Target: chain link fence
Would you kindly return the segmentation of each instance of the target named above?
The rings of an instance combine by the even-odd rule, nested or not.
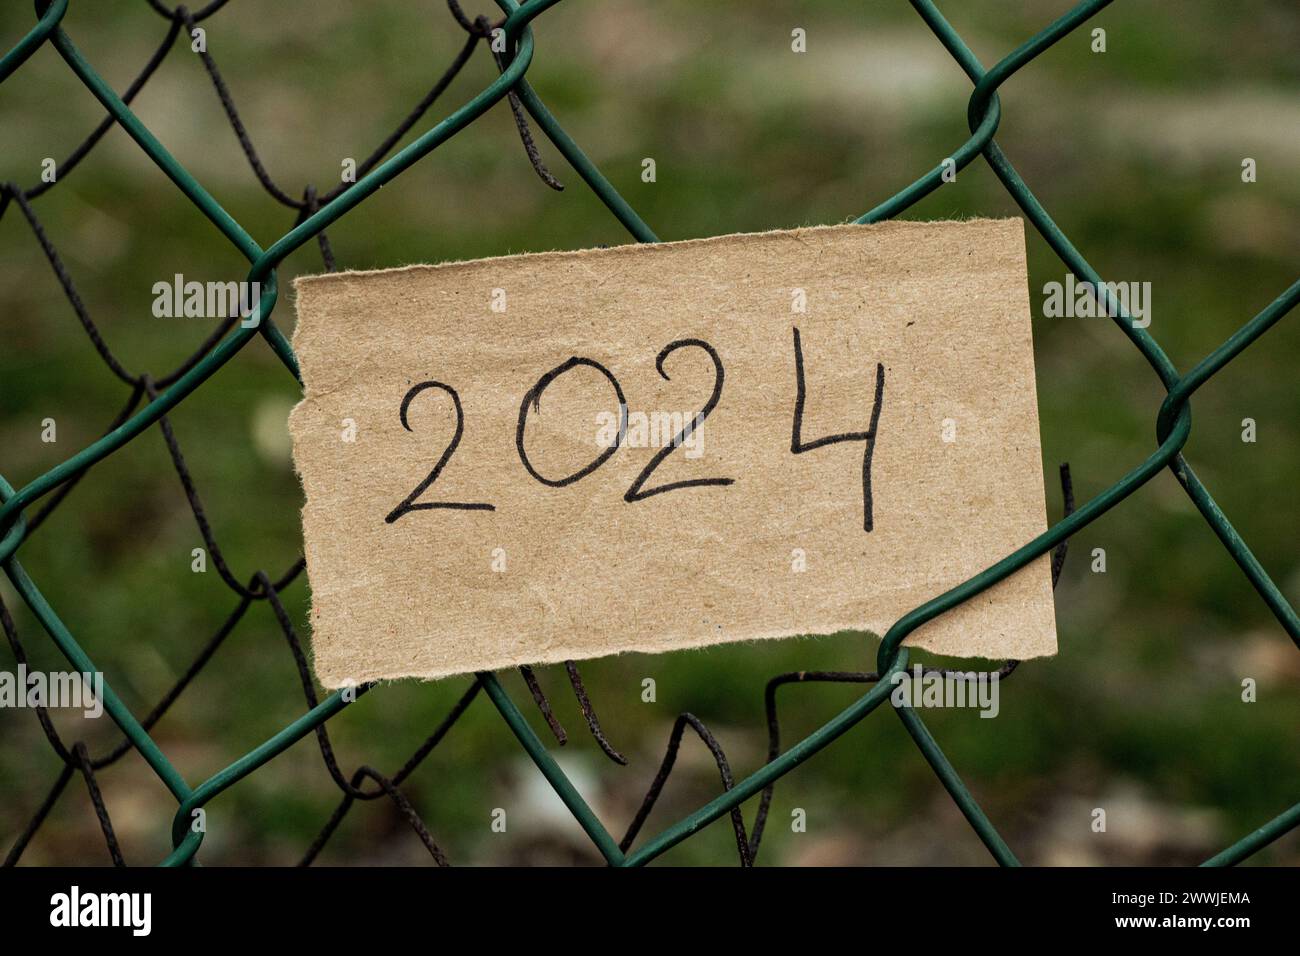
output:
[[[177,801],[168,866],[193,863],[204,839],[206,805],[307,735],[315,733],[327,771],[343,796],[301,862],[313,862],[357,801],[391,800],[439,865],[448,860],[401,786],[448,734],[478,696],[484,694],[606,861],[612,865],[643,865],[723,816],[730,817],[742,866],[756,861],[776,781],[887,702],[895,675],[907,671],[909,633],[1050,551],[1054,584],[1059,577],[1069,536],[1113,508],[1167,467],[1272,613],[1300,649],[1300,619],[1180,453],[1191,432],[1190,396],[1300,302],[1298,281],[1187,372],[1180,374],[1155,339],[1135,323],[1035,197],[994,139],[1001,120],[998,87],[1113,0],[1085,0],[986,70],[930,0],[910,3],[974,86],[967,110],[971,136],[940,164],[855,221],[869,224],[897,216],[945,183],[945,175],[982,157],[1029,220],[1076,278],[1099,291],[1110,316],[1154,371],[1166,393],[1155,419],[1157,449],[1099,495],[1075,508],[1068,467],[1061,468],[1065,516],[1049,530],[972,578],[907,613],[883,636],[874,672],[806,671],[777,675],[766,686],[769,750],[763,768],[738,781],[709,728],[689,712],[676,718],[660,768],[625,834],[618,840],[602,824],[492,673],[481,674],[399,770],[389,776],[365,765],[347,775],[334,757],[326,723],[371,687],[319,697],[299,637],[279,595],[304,571],[301,558],[275,577],[260,571],[242,583],[225,562],[167,414],[258,337],[296,378],[294,351],[272,318],[277,300],[276,268],[289,254],[315,241],[327,271],[336,267],[326,228],[501,101],[508,100],[526,156],[547,187],[562,188],[540,158],[531,130],[538,127],[636,241],[657,241],[653,231],[585,155],[538,97],[525,77],[535,51],[531,23],[559,0],[496,0],[501,18],[468,17],[455,0],[448,0],[449,13],[466,38],[452,62],[405,119],[357,167],[357,177],[325,193],[285,191],[269,177],[211,53],[196,48],[248,163],[268,196],[297,215],[295,227],[264,249],[162,145],[129,107],[172,50],[185,45],[229,0],[214,0],[196,11],[146,0],[169,25],[163,41],[120,97],[102,78],[61,27],[70,1],[37,2],[37,24],[0,61],[0,84],[48,43],[108,112],[107,116],[58,167],[65,178],[117,124],[250,264],[246,279],[264,290],[253,325],[232,314],[178,367],[159,375],[130,371],[105,343],[33,205],[54,183],[0,185],[0,217],[14,209],[26,220],[97,354],[129,394],[101,439],[18,488],[0,475],[0,560],[17,593],[75,670],[89,675],[99,670],[23,568],[18,551],[94,466],[157,425],[215,568],[236,599],[236,608],[204,644],[182,676],[143,718],[132,714],[105,679],[102,703],[124,735],[118,744],[99,755],[61,738],[44,707],[34,712],[62,767],[47,796],[6,854],[5,864],[16,864],[72,780],[82,778],[114,863],[125,864],[98,781],[99,772],[136,750]],[[151,736],[152,730],[259,601],[270,606],[295,660],[307,709],[301,716],[204,782],[190,784]],[[715,759],[723,793],[649,839],[637,840],[672,771],[686,732],[697,734]],[[802,682],[863,684],[870,689],[820,729],[782,751],[776,699],[780,686]],[[1000,864],[1016,864],[1016,857],[953,768],[915,709],[888,702],[978,837]],[[400,150],[396,146],[418,125],[483,44],[500,74],[490,85]],[[1300,802],[1206,861],[1212,865],[1236,864],[1300,824]],[[611,760],[627,763],[604,735],[578,669],[571,661],[565,669],[591,734]],[[566,735],[531,669],[521,669],[535,704],[560,743]],[[18,664],[28,659],[10,611],[0,603],[0,622]],[[753,826],[747,829],[740,805],[759,795]],[[1018,664],[1009,660],[996,675],[1006,677]]]

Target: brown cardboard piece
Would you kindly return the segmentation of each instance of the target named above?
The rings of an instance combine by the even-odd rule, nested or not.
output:
[[[971,576],[1045,530],[1045,510],[1022,222],[1014,219],[827,227],[299,278],[295,336],[306,394],[291,416],[295,461],[307,495],[303,516],[316,674],[327,688],[384,678],[440,676],[633,651],[656,652],[752,639],[866,629],[881,635],[899,616]],[[1022,659],[1056,653],[1049,559],[1044,558],[915,631],[907,645],[955,656]],[[791,451],[797,395],[796,328],[805,381],[798,454]],[[679,447],[673,441],[721,387],[715,406]],[[874,414],[868,531],[863,471]],[[464,415],[459,441],[447,459],[457,428],[456,399]],[[557,482],[599,460],[600,464],[565,485]]]

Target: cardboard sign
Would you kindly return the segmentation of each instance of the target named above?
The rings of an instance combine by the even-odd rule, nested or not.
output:
[[[442,676],[528,664],[854,629],[883,633],[900,615],[981,570],[1044,530],[1045,518],[1023,230],[1019,220],[828,227],[298,279],[296,348],[306,394],[291,416],[295,460],[307,494],[303,515],[316,674],[327,688],[382,678]],[[964,657],[1025,658],[1055,653],[1055,625],[1047,557],[917,631],[908,645]]]

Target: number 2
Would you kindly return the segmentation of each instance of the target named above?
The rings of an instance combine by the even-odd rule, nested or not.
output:
[[[635,480],[624,496],[624,500],[629,503],[641,500],[657,494],[688,487],[713,486],[726,486],[735,483],[733,478],[703,478],[682,480],[665,484],[647,491],[641,490],[649,476],[674,450],[688,439],[714,409],[720,400],[724,379],[723,364],[716,350],[708,343],[700,339],[688,338],[675,341],[664,347],[656,358],[656,368],[663,379],[670,380],[664,368],[664,361],[673,352],[681,348],[696,347],[705,351],[712,360],[715,370],[714,388],[709,399],[700,411],[684,423],[682,430],[667,444],[656,453]]]
[[[484,503],[441,502],[415,502],[417,498],[435,482],[460,443],[464,429],[464,414],[459,397],[454,388],[443,383],[431,380],[414,385],[406,394],[401,403],[399,415],[402,426],[408,431],[413,431],[408,420],[408,412],[411,404],[416,397],[428,389],[439,389],[446,392],[452,399],[456,414],[456,429],[451,441],[432,470],[385,519],[386,523],[393,523],[410,511],[440,509],[495,511],[495,505]]]

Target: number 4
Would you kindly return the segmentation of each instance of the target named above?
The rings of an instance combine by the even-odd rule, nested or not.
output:
[[[864,531],[869,532],[873,530],[873,510],[871,476],[871,469],[883,399],[885,372],[883,364],[877,362],[874,401],[868,430],[827,436],[804,443],[802,436],[802,422],[806,397],[805,375],[799,328],[794,327],[793,338],[796,369],[796,396],[792,428],[791,451],[795,455],[842,442],[864,441],[865,445],[862,466]]]

